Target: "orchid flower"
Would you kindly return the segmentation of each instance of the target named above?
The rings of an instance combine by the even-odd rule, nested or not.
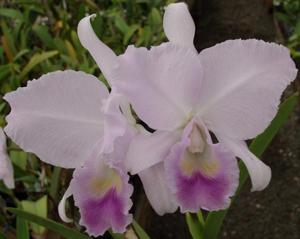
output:
[[[34,153],[42,160],[52,165],[67,168],[75,168],[71,182],[60,203],[58,208],[61,219],[66,222],[73,221],[66,216],[65,205],[67,198],[72,195],[81,215],[80,224],[85,227],[89,235],[96,236],[101,235],[110,228],[115,232],[124,232],[128,224],[132,222],[132,217],[129,213],[132,203],[130,199],[133,189],[128,182],[129,178],[124,162],[130,141],[138,131],[133,117],[130,111],[130,106],[123,97],[112,89],[110,94],[104,85],[94,76],[81,72],[68,70],[49,73],[36,80],[29,82],[27,87],[20,88],[13,92],[6,94],[4,98],[11,106],[11,111],[6,119],[8,123],[5,129],[8,136],[25,151]],[[78,36],[83,46],[88,48],[106,79],[111,85],[111,74],[116,65],[117,57],[113,51],[99,40],[93,31],[90,21],[91,15],[82,19],[78,26]]]
[[[146,193],[154,209],[160,214],[175,211],[178,205],[182,212],[196,212],[201,209],[216,210],[227,208],[238,185],[239,172],[236,157],[240,158],[245,163],[252,181],[252,191],[262,190],[269,184],[271,177],[271,169],[249,151],[245,142],[259,134],[267,127],[277,112],[283,90],[295,79],[297,72],[288,49],[283,46],[254,39],[246,40],[229,40],[197,53],[193,44],[195,25],[185,3],[169,4],[164,15],[164,30],[169,42],[148,49],[129,46],[124,54],[118,57],[118,63],[113,72],[113,87],[127,98],[140,119],[156,132],[146,135],[140,134],[132,140],[127,156],[126,166],[132,174],[139,174],[144,184]],[[164,184],[169,190],[159,189]]]
[[[14,183],[13,170],[12,164],[7,153],[6,138],[6,137],[1,127],[0,130],[0,180],[4,180],[3,181],[6,186],[6,187],[11,189],[15,187]]]
[[[132,186],[128,184],[129,177],[124,167],[123,156],[126,152],[130,139],[135,132],[126,127],[126,122],[119,108],[119,98],[118,94],[110,95],[104,84],[95,77],[86,73],[67,70],[50,73],[42,76],[38,80],[30,81],[26,87],[18,88],[15,92],[7,93],[4,98],[11,105],[11,111],[6,119],[8,123],[5,130],[8,136],[25,151],[34,153],[42,160],[53,165],[65,168],[75,168],[72,180],[59,206],[59,212],[63,220],[67,222],[71,221],[66,215],[64,207],[67,198],[73,194],[75,203],[79,208],[81,215],[80,224],[86,227],[88,234],[96,236],[101,235],[110,228],[117,232],[124,232],[126,227],[131,221],[129,210],[132,204],[130,197],[133,191]],[[115,148],[115,143],[123,145]]]

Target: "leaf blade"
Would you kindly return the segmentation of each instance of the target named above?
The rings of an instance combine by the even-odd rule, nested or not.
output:
[[[149,236],[139,224],[134,220],[133,220],[132,224],[133,228],[137,235],[138,235],[139,239],[152,239]]]
[[[193,239],[203,239],[203,227],[198,220],[194,219],[192,215],[190,213],[186,213],[185,215],[187,226],[188,224],[189,231],[192,236]]]
[[[89,237],[79,232],[65,226],[61,224],[51,220],[47,218],[43,218],[20,209],[14,208],[7,208],[7,210],[17,215],[18,216],[27,220],[35,223],[57,233],[62,236],[68,239],[75,239],[73,238],[80,239],[89,239]]]

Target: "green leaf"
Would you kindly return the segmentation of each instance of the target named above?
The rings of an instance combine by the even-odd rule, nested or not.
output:
[[[68,54],[64,41],[60,38],[55,38],[54,41],[55,47],[59,52],[61,54]]]
[[[295,107],[298,101],[298,94],[296,93],[291,96],[281,104],[278,113],[269,126],[263,133],[255,138],[250,145],[250,149],[256,156],[260,157],[269,145],[276,134],[283,125],[285,123]],[[215,212],[211,212],[209,213],[205,222],[204,234],[204,238],[212,239],[216,239],[218,235],[222,225],[224,219],[227,213],[229,208],[228,209]],[[240,180],[239,187],[236,193],[237,195],[248,178],[248,172],[245,166],[241,160],[239,164],[240,170]],[[235,199],[233,197],[232,201]]]
[[[135,32],[139,29],[139,25],[135,24],[133,25],[131,25],[128,29],[124,36],[123,40],[123,44],[126,45],[128,45],[129,41]]]
[[[11,30],[7,25],[5,21],[1,21],[1,28],[3,36],[2,40],[2,44],[5,48],[7,53],[11,54],[10,55],[11,60],[12,60],[16,52],[17,52],[16,47],[14,43],[15,43],[15,39],[13,37]],[[7,48],[3,43],[3,41],[5,38],[5,43],[7,44]]]
[[[190,233],[191,234],[193,239],[203,239],[203,229],[204,231],[203,225],[199,222],[197,218],[194,218],[192,214],[188,213],[185,214],[186,222],[187,223]]]
[[[136,44],[138,46],[142,45],[147,46],[149,45],[151,40],[152,34],[151,28],[148,26],[146,26],[142,29],[140,29],[139,34],[139,38]]]
[[[49,33],[49,30],[47,26],[41,25],[36,25],[32,28],[35,33],[40,39],[44,45],[44,46],[49,48],[50,49],[55,49],[55,46],[54,41],[52,37]]]
[[[20,50],[13,59],[14,63],[16,61],[24,55],[30,52],[28,49],[22,49],[24,50]]]
[[[160,27],[162,24],[162,18],[160,13],[158,9],[156,8],[152,8],[148,18],[149,18],[149,22],[151,27],[153,28]]]
[[[37,53],[34,55],[33,56],[28,63],[23,69],[20,75],[20,78],[23,79],[35,66],[48,59],[58,54],[58,51],[47,51],[49,52]]]
[[[14,208],[7,208],[7,210],[15,214],[20,217],[44,227],[54,232],[55,232],[61,236],[68,239],[89,239],[89,237],[79,232],[65,226],[52,220],[38,216],[20,209]]]
[[[23,18],[23,16],[20,11],[12,9],[13,8],[0,8],[0,15],[3,16],[11,18],[16,19],[22,20]]]
[[[119,15],[116,15],[115,18],[115,26],[125,35],[128,30],[129,27],[128,26],[124,19]]]
[[[6,65],[1,67],[0,72],[0,80],[1,82],[3,78],[4,80],[11,71],[10,65],[8,64]]]
[[[7,194],[8,195],[12,196],[12,191],[6,187],[2,180],[0,180],[0,192],[3,193]]]
[[[2,102],[0,105],[0,114],[2,112],[5,107],[6,103],[5,105],[5,102]]]
[[[67,49],[69,57],[74,61],[78,60],[77,59],[77,55],[75,50],[71,42],[67,40],[65,40],[66,49]]]
[[[40,199],[34,202],[25,200],[21,201],[21,205],[24,210],[35,215],[45,218],[47,217],[47,194]],[[31,227],[34,232],[39,235],[43,234],[45,232],[45,228],[34,223],[31,223]]]
[[[124,235],[123,234],[115,233],[113,233],[110,229],[109,232],[112,238],[115,239],[124,239]]]
[[[19,167],[20,168],[24,170],[26,170],[27,160],[27,153],[23,152],[24,151],[19,151],[11,150],[10,153],[10,157],[13,163]]]
[[[97,14],[96,16],[91,19],[91,24],[94,31],[98,38],[101,39],[101,37],[103,34],[105,28],[104,26],[103,19],[101,15]]]
[[[133,228],[137,235],[138,235],[139,239],[150,239],[150,238],[141,226],[134,220],[133,220],[132,224]]]
[[[61,168],[57,167],[54,167],[51,179],[51,183],[49,193],[51,197],[55,200],[57,199],[58,195],[58,193],[60,182]]]
[[[297,22],[296,26],[295,27],[294,34],[297,34],[295,35],[300,36],[300,18]]]
[[[28,226],[28,224],[26,220],[21,217],[17,216],[16,223],[16,233],[17,239],[30,239],[29,231]]]

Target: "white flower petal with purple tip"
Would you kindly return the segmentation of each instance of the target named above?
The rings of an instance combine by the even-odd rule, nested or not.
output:
[[[201,208],[209,211],[223,209],[229,206],[231,196],[233,196],[238,185],[239,179],[239,171],[237,161],[232,153],[226,151],[221,144],[210,144],[210,136],[205,134],[205,129],[201,129],[201,126],[192,121],[188,124],[183,133],[181,141],[175,144],[172,148],[170,153],[165,160],[166,175],[168,184],[180,207],[182,212],[198,212]]]
[[[15,186],[14,182],[13,169],[12,164],[7,153],[6,138],[6,137],[1,127],[0,129],[0,180],[4,180],[3,181],[6,186],[6,187],[11,189]]]
[[[91,158],[91,160],[87,160],[82,167],[75,169],[72,180],[70,185],[76,206],[79,207],[80,215],[81,215],[80,224],[86,228],[88,234],[94,236],[103,235],[105,231],[111,228],[115,232],[123,233],[127,226],[131,221],[133,217],[128,213],[132,205],[130,198],[133,191],[132,185],[128,184],[129,177],[123,169],[117,166],[108,166],[99,156],[96,158]]]

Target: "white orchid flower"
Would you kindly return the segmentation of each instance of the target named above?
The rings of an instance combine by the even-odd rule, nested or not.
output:
[[[174,211],[179,204],[181,211],[197,212],[200,208],[208,210],[219,210],[227,207],[238,185],[239,171],[235,157],[240,158],[245,163],[251,178],[253,191],[263,190],[269,183],[271,178],[271,169],[252,154],[247,147],[245,140],[253,138],[262,132],[269,124],[277,112],[283,90],[295,79],[297,72],[288,49],[283,46],[254,39],[246,40],[229,40],[197,53],[193,44],[195,26],[186,4],[177,3],[168,5],[164,17],[164,30],[170,42],[148,49],[129,46],[124,54],[118,57],[118,66],[113,73],[113,86],[130,101],[137,116],[156,132],[150,135],[140,135],[134,138],[130,146],[127,159],[127,167],[132,174],[138,173],[141,177],[147,194],[155,210],[160,214]],[[216,136],[217,143],[213,143],[211,132]],[[160,186],[166,184],[170,192]]]

